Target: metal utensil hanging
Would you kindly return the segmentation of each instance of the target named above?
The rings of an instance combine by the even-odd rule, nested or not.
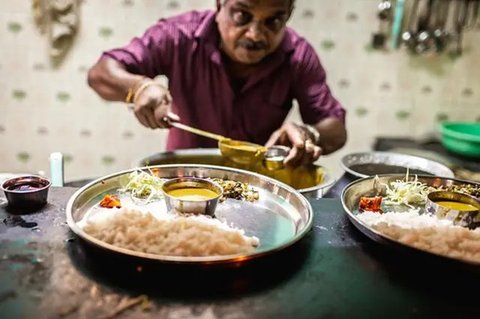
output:
[[[401,44],[405,46],[410,52],[417,54],[428,54],[445,52],[448,48],[450,43],[454,43],[453,51],[457,56],[463,53],[463,35],[466,30],[480,30],[480,21],[479,17],[480,7],[480,0],[397,0],[393,8],[393,16],[396,17],[402,16],[402,20],[403,30],[400,37]],[[397,48],[396,42],[399,32],[399,21],[394,20],[392,26],[392,48]],[[380,20],[385,17],[381,16],[382,10],[386,7],[385,0],[383,0],[378,7]],[[375,37],[383,43],[385,34],[381,34],[377,33]]]

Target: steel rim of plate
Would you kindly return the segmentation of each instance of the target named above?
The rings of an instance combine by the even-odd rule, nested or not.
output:
[[[341,163],[342,168],[351,175],[362,178],[369,177],[369,175],[363,174],[353,170],[350,167],[355,164],[367,164],[374,163],[392,165],[403,166],[406,164],[410,164],[412,169],[420,169],[437,176],[441,176],[447,178],[454,178],[454,174],[452,170],[446,166],[438,162],[425,158],[417,156],[391,152],[383,152],[380,151],[376,152],[364,152],[347,154],[342,158]],[[426,164],[424,165],[417,165],[418,162]]]
[[[76,200],[93,186],[116,177],[124,175],[139,169],[146,169],[147,167],[139,167],[126,170],[107,175],[97,179],[89,183],[78,190],[71,196],[66,206],[66,217],[69,228],[78,236],[89,243],[106,250],[127,256],[165,263],[210,265],[208,264],[228,264],[242,262],[260,258],[264,256],[271,255],[293,245],[303,238],[312,227],[313,219],[313,210],[307,199],[298,191],[286,184],[260,174],[244,170],[220,166],[195,164],[165,164],[163,165],[148,166],[149,169],[156,168],[162,168],[167,169],[171,168],[198,169],[210,169],[252,176],[273,184],[283,189],[296,197],[307,210],[307,220],[304,221],[305,225],[292,239],[278,246],[265,251],[255,252],[250,254],[240,255],[205,256],[201,257],[170,256],[145,253],[122,248],[106,243],[87,234],[79,227],[74,219],[73,214],[74,205]]]
[[[393,246],[411,250],[429,255],[433,255],[439,257],[469,265],[480,266],[480,262],[476,262],[457,258],[450,256],[444,255],[431,251],[426,250],[402,243],[376,230],[357,218],[355,213],[350,208],[347,202],[347,193],[354,191],[356,187],[360,188],[360,185],[364,183],[371,183],[373,189],[373,184],[374,176],[370,176],[356,180],[348,184],[343,190],[341,196],[341,200],[343,208],[349,219],[356,228],[366,236],[375,241],[382,244],[386,243]],[[467,184],[479,186],[480,184],[471,182],[470,181],[447,177],[443,178],[431,176],[423,175],[418,177],[420,181],[431,180],[432,182],[450,184]],[[405,176],[401,174],[382,174],[384,175],[378,175],[379,180],[386,179],[390,180],[395,179],[401,179]],[[358,202],[359,199],[349,199],[349,201]],[[363,193],[357,193],[361,197]]]

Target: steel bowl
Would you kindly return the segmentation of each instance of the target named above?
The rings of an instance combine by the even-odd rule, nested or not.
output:
[[[27,210],[40,208],[46,204],[47,202],[49,188],[51,184],[49,180],[40,176],[32,175],[27,175],[23,176],[20,176],[8,179],[3,182],[0,187],[4,192],[8,202],[8,207],[23,209]]]
[[[284,169],[284,161],[290,151],[290,148],[285,146],[279,145],[275,145],[268,148],[264,156],[263,163],[264,166],[267,170],[272,171]]]
[[[425,207],[426,211],[437,216],[438,218],[450,220],[456,225],[467,227],[473,229],[480,226],[480,200],[473,196],[458,192],[448,191],[436,191],[428,194],[427,198],[427,202]],[[473,208],[469,210],[452,208],[441,204],[441,202],[454,202],[462,204],[467,204]]]
[[[178,177],[165,182],[162,187],[164,193],[166,206],[168,211],[175,211],[184,214],[201,214],[213,216],[218,202],[223,193],[222,187],[218,184],[210,180],[204,178],[188,177]],[[181,191],[183,190],[195,191],[202,190],[206,190],[214,196],[207,196],[182,196],[174,195],[174,191]]]

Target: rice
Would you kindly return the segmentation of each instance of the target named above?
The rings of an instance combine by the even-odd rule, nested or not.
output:
[[[403,213],[389,212],[382,214],[371,212],[365,212],[355,216],[360,220],[386,236],[407,245],[438,254],[458,259],[474,262],[480,262],[480,229],[472,230],[459,226],[453,225],[452,221],[444,219],[439,219],[433,215],[427,214],[419,214],[419,210],[411,210]]]
[[[86,220],[83,229],[86,233],[102,241],[115,246],[139,252],[161,255],[176,256],[205,256],[247,254],[252,252],[259,243],[258,238],[245,236],[243,230],[233,228],[218,220],[203,215],[193,216],[178,216],[167,219],[161,219],[154,217],[151,213],[129,208],[122,208],[108,218]]]

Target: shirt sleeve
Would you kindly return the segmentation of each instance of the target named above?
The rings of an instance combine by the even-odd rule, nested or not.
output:
[[[307,41],[302,41],[296,49],[292,56],[293,66],[293,73],[294,83],[293,87],[294,97],[298,100],[300,113],[303,121],[308,124],[315,124],[324,119],[330,117],[335,117],[345,123],[345,117],[346,111],[338,101],[333,96],[327,84],[326,77],[326,73],[320,62],[318,57],[313,48]]]
[[[174,49],[179,44],[180,34],[177,28],[169,20],[162,19],[146,31],[142,37],[134,37],[129,44],[123,47],[118,48],[103,52],[103,56],[107,56],[116,60],[126,66],[127,71],[136,74],[145,75],[152,78],[160,74],[168,76],[170,75]]]

